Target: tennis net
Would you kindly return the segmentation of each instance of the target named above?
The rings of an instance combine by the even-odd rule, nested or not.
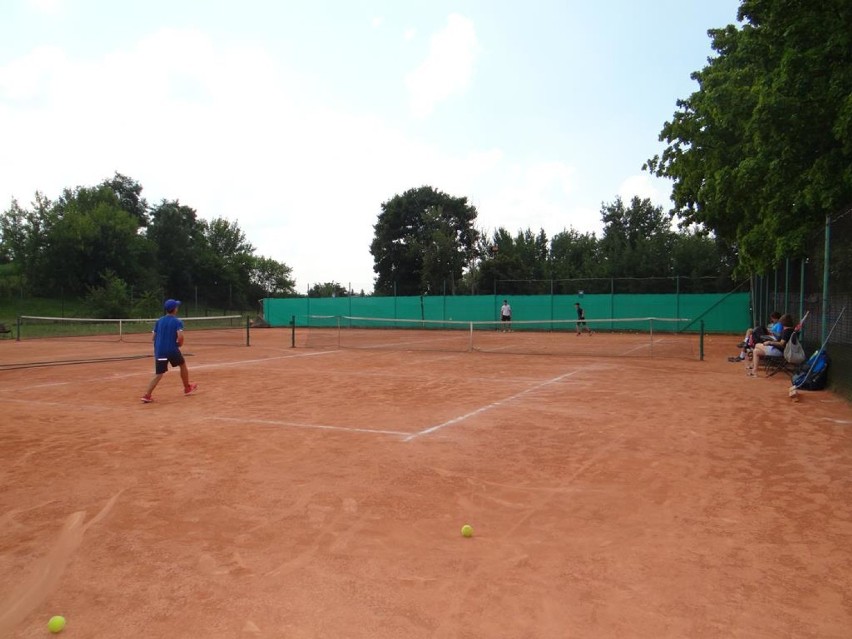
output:
[[[310,348],[349,348],[354,349],[448,351],[456,352],[473,351],[511,354],[552,355],[660,357],[698,359],[702,351],[702,335],[698,332],[684,332],[691,320],[654,317],[586,320],[582,323],[572,320],[474,321],[427,320],[310,315],[296,318],[293,328],[293,344]]]
[[[18,319],[18,339],[54,338],[75,339],[90,341],[108,341],[150,343],[152,330],[157,319],[110,319],[55,317],[21,315]],[[242,315],[222,315],[224,316],[181,317],[186,331],[193,334],[187,339],[194,345],[224,345],[245,346],[250,343],[249,324]]]

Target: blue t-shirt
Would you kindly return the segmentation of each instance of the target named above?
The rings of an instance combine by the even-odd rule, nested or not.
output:
[[[771,325],[770,331],[776,338],[780,338],[784,331],[784,327],[780,321],[779,321]]]
[[[154,352],[155,358],[165,358],[180,351],[177,342],[177,332],[183,330],[184,325],[181,319],[173,315],[165,315],[156,322],[154,329]]]

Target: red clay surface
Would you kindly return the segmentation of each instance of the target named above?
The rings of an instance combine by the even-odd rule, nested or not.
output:
[[[290,349],[286,331],[254,331],[252,348],[201,346],[187,332],[188,363],[199,394],[183,398],[176,371],[165,376],[149,406],[138,401],[154,367],[151,358],[11,370],[10,364],[50,359],[147,354],[146,344],[95,344],[67,341],[0,342],[0,638],[45,637],[51,615],[66,615],[65,637],[502,638],[848,638],[852,621],[852,408],[830,392],[804,393],[797,404],[788,399],[786,377],[748,379],[740,365],[728,363],[738,336],[711,337],[704,362],[686,359],[536,356],[471,353]],[[469,540],[459,534],[465,522],[475,529]]]

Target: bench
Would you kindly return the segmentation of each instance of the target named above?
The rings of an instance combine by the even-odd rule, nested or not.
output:
[[[9,334],[11,337],[12,329],[7,327],[4,323],[0,323],[0,335],[2,335]]]

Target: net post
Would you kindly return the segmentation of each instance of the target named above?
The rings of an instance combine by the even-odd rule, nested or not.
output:
[[[700,361],[704,361],[704,348],[705,326],[703,318],[699,324],[699,357]]]
[[[653,358],[654,341],[653,324],[653,318],[649,318],[649,322],[650,344],[650,353]]]
[[[247,314],[245,323],[246,337],[246,346],[249,347],[250,345],[250,332],[251,320],[249,316]]]
[[[469,322],[469,339],[468,352],[472,352],[473,350],[474,327],[473,321]]]
[[[21,334],[22,322],[21,315],[19,314],[16,319],[16,341],[20,342],[21,340]]]
[[[292,315],[290,320],[291,334],[291,348],[295,348],[295,336],[296,316]]]

